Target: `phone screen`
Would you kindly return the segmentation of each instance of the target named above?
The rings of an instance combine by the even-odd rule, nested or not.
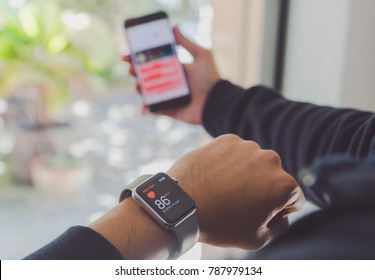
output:
[[[137,24],[126,28],[128,40],[132,51],[132,59],[138,81],[140,84],[143,97],[145,104],[150,105],[164,102],[189,95],[190,91],[185,75],[184,69],[178,59],[175,48],[176,44],[175,39],[167,18],[163,18]]]

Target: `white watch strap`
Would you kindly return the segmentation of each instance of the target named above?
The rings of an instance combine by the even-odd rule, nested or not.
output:
[[[144,174],[146,175],[142,175],[136,179],[136,180],[131,183],[121,192],[119,200],[120,203],[125,199],[132,196],[132,191],[138,186],[144,182],[148,179],[152,177],[154,175]]]
[[[185,253],[193,247],[196,243],[198,239],[198,234],[199,230],[197,216],[194,212],[192,215],[179,225],[176,228],[172,229],[177,239],[179,248],[176,250],[175,254],[171,254],[170,259],[177,259],[177,258]]]
[[[170,259],[175,259],[185,253],[195,245],[198,239],[198,235],[199,231],[198,222],[195,211],[192,215],[187,218],[180,224],[177,227],[170,229],[175,235],[177,240],[178,246],[177,250],[171,254]],[[127,186],[122,192],[120,196],[119,202],[120,202],[127,198],[132,196],[132,191],[138,186],[153,176],[154,175],[143,175],[139,177],[134,181]]]

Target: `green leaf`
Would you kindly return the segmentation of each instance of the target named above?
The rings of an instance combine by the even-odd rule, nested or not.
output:
[[[69,43],[67,37],[63,34],[59,34],[52,36],[52,37],[48,43],[47,50],[52,54],[56,54],[62,51],[68,44]]]
[[[32,5],[35,3],[29,3],[31,4],[27,4],[20,9],[19,14],[19,20],[24,31],[29,37],[34,38],[38,37],[39,36],[41,31],[38,24],[36,16],[36,9],[35,5]]]

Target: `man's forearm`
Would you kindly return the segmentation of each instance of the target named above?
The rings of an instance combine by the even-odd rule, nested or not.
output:
[[[134,199],[128,198],[121,203],[100,219],[89,226],[103,236],[116,247],[118,251],[122,254],[125,259],[167,259],[176,242],[175,237],[169,232],[160,227],[139,205]]]
[[[310,165],[317,157],[329,156],[335,154],[349,154],[355,157],[365,157],[375,151],[375,142],[373,138],[375,127],[375,115],[369,112],[347,109],[339,109],[323,106],[318,106],[311,104],[286,100],[275,90],[260,86],[245,90],[226,81],[220,81],[212,90],[208,98],[203,115],[204,126],[211,135],[216,136],[226,133],[234,133],[246,139],[250,139],[259,143],[262,148],[272,149],[278,152],[282,159],[284,168],[295,176],[300,168]]]

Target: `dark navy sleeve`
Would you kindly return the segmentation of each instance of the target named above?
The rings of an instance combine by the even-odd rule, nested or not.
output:
[[[111,243],[98,233],[90,228],[81,226],[75,226],[70,228],[57,238],[40,249],[24,258],[30,260],[119,260],[124,258],[122,256],[118,251]]]
[[[316,194],[324,194],[326,206],[323,210],[317,211],[298,220],[266,247],[254,254],[248,258],[263,259],[341,259],[354,260],[375,259],[375,244],[374,240],[375,232],[375,156],[366,160],[354,160],[347,157],[336,157],[320,162],[315,162],[313,168],[317,176],[315,184],[309,188]]]
[[[375,113],[367,112],[351,109],[340,109],[324,106],[317,106],[312,104],[292,101],[286,99],[273,89],[262,86],[257,86],[246,90],[227,81],[223,80],[215,85],[208,97],[203,114],[203,124],[206,130],[214,137],[228,133],[234,133],[245,139],[256,141],[263,149],[272,149],[278,152],[282,159],[283,167],[296,178],[297,173],[301,168],[310,166],[316,159],[339,154],[353,157],[357,159],[369,157],[375,150]]]

